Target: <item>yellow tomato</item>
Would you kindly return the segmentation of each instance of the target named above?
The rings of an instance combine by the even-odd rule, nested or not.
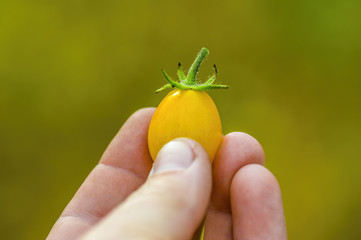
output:
[[[148,138],[148,143],[151,156],[154,161],[160,149],[168,142],[176,138],[185,137],[193,139],[200,143],[204,147],[208,154],[212,162],[222,140],[222,130],[221,121],[216,107],[210,96],[205,91],[189,90],[173,90],[164,98],[156,110],[153,116],[149,127]]]
[[[217,72],[215,65],[215,74],[211,77],[203,84],[199,84],[195,81],[198,70],[203,59],[207,56],[209,52],[205,47],[200,52],[189,70],[187,76],[183,72],[179,63],[178,68],[179,83],[173,80],[163,71],[164,76],[169,83],[158,90],[156,92],[169,88],[176,88],[176,90],[171,91],[162,101],[156,110],[150,123],[148,134],[148,143],[150,154],[154,161],[160,149],[168,142],[176,138],[185,137],[193,139],[200,143],[208,153],[211,163],[215,156],[222,139],[222,127],[218,111],[211,97],[204,91],[209,89],[228,88],[226,85],[213,85],[216,78]]]

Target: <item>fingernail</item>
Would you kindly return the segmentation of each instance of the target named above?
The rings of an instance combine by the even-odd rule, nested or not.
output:
[[[159,152],[155,162],[153,170],[153,174],[163,172],[173,171],[178,170],[182,170],[188,168],[191,164],[194,158],[194,156],[191,144],[186,142],[183,140],[173,140],[165,145]]]

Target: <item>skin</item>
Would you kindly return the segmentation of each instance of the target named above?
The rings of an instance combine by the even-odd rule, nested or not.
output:
[[[157,108],[152,118],[149,129],[148,136],[148,143],[151,156],[155,160],[160,149],[168,142],[176,138],[183,137],[187,137],[195,140],[203,146],[207,152],[212,162],[222,140],[222,130],[221,121],[216,107],[212,99],[206,92],[191,90],[173,90],[164,98]],[[192,116],[191,119],[183,117],[185,116]]]
[[[226,135],[212,166],[207,154],[200,144],[190,139],[179,139],[168,144],[164,147],[155,162],[153,174],[148,178],[153,162],[148,151],[147,140],[148,127],[155,109],[149,108],[137,111],[129,118],[109,145],[99,163],[89,175],[65,209],[53,227],[47,239],[114,239],[190,239],[206,214],[205,239],[275,239],[280,240],[287,239],[280,189],[276,179],[264,166],[264,154],[261,146],[255,139],[244,133],[236,132]],[[176,169],[163,161],[168,157],[175,158],[181,154],[193,157],[191,162],[185,162],[183,158],[175,159],[178,164],[183,164],[182,169]],[[169,152],[171,144],[184,144],[190,152]]]

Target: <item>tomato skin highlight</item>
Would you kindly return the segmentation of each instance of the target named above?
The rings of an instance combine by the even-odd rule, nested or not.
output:
[[[220,118],[216,106],[210,96],[205,91],[187,90],[181,90],[177,89],[170,92],[160,103],[155,112],[150,123],[148,134],[148,145],[151,156],[154,162],[160,149],[168,142],[176,138],[185,137],[193,139],[200,143],[204,147],[208,154],[211,162],[212,162],[222,141],[222,127]]]

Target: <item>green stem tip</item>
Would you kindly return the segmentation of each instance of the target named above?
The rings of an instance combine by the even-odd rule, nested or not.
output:
[[[191,89],[195,90],[202,91],[213,89],[228,88],[228,85],[217,85],[213,84],[218,74],[216,66],[214,65],[215,72],[205,83],[199,84],[196,83],[196,77],[200,66],[202,62],[206,57],[209,53],[209,50],[205,48],[202,48],[189,70],[187,75],[185,75],[179,62],[178,66],[178,70],[177,74],[179,78],[179,82],[172,80],[163,69],[162,72],[169,84],[164,85],[164,86],[156,91],[156,93],[169,88],[177,88],[183,90]]]

